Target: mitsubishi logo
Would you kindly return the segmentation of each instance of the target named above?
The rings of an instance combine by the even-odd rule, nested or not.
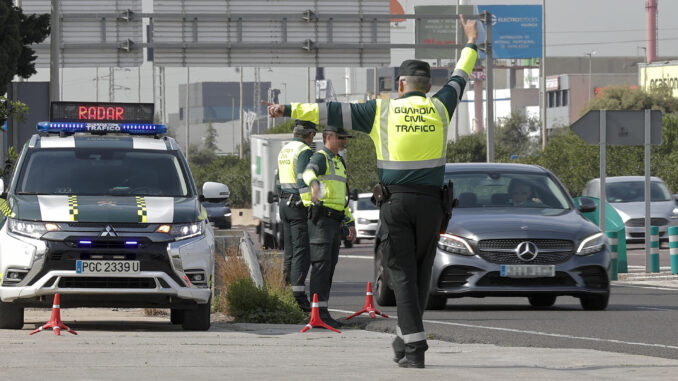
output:
[[[515,251],[518,257],[522,260],[527,262],[535,259],[538,253],[538,249],[535,243],[528,241],[523,241],[516,247]]]
[[[100,237],[117,237],[118,235],[110,225],[107,225],[100,235]]]

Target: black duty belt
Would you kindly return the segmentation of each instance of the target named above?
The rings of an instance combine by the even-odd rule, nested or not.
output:
[[[299,199],[300,201],[300,195],[295,193],[281,193],[283,194],[279,197],[282,199],[287,199],[292,198],[293,202],[295,199]]]
[[[441,187],[418,185],[405,185],[395,184],[393,185],[386,185],[386,187],[390,193],[414,193],[427,195],[432,196],[437,198],[441,198]]]
[[[335,220],[341,221],[344,219],[345,215],[343,211],[338,211],[334,209],[320,205],[319,207],[322,215]]]

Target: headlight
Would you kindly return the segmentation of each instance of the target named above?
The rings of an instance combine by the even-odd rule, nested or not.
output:
[[[54,223],[47,223],[31,221],[19,220],[11,218],[8,221],[8,228],[10,232],[16,234],[32,238],[38,239],[42,237],[45,233],[52,231],[60,230],[58,225]]]
[[[204,233],[205,222],[203,221],[193,223],[185,224],[170,224],[160,225],[156,230],[156,232],[164,233],[169,234],[176,240],[181,240],[201,235]]]
[[[577,250],[575,255],[588,255],[602,250],[607,242],[607,239],[603,233],[601,232],[592,235],[584,239]]]
[[[223,215],[226,217],[231,217],[232,213],[230,212],[226,213]]]
[[[368,224],[371,222],[368,219],[364,218],[358,218],[357,221],[357,223],[362,224]]]
[[[678,219],[678,208],[674,208],[672,211],[672,215],[668,218],[673,219]]]
[[[444,251],[454,254],[462,255],[471,256],[475,255],[474,251],[468,243],[462,238],[453,235],[447,234],[441,234],[438,244],[438,248]]]

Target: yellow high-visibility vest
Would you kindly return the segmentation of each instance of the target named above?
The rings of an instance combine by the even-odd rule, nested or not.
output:
[[[328,153],[323,150],[318,151],[325,156],[327,168],[327,173],[316,177],[315,173],[311,169],[307,169],[304,173],[304,181],[309,185],[312,180],[316,179],[323,184],[324,190],[323,194],[319,201],[322,201],[324,206],[340,211],[344,211],[346,204],[346,190],[347,178],[346,169],[338,154],[331,158]]]
[[[286,144],[281,150],[278,156],[278,174],[281,188],[283,192],[287,192],[296,193],[297,190],[303,199],[301,200],[307,199],[310,203],[310,187],[298,188],[297,179],[301,179],[303,174],[301,173],[297,173],[297,166],[299,155],[303,152],[311,149],[308,145],[303,142],[295,140]]]
[[[427,98],[423,96],[410,96],[405,98],[395,99],[378,99],[374,124],[370,132],[370,136],[375,144],[377,159],[377,167],[381,169],[404,170],[412,170],[438,167],[445,165],[446,159],[447,134],[449,122],[449,118],[446,108],[438,98]]]

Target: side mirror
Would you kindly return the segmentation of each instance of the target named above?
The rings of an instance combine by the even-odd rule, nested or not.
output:
[[[350,192],[349,199],[352,200],[357,201],[359,199],[358,194],[359,193],[357,188],[355,188]]]
[[[597,206],[596,202],[592,199],[587,197],[580,197],[577,201],[579,211],[584,212],[592,212],[596,210]]]
[[[4,193],[5,189],[4,191],[4,180],[0,178],[0,195]]]
[[[230,197],[230,192],[229,188],[225,185],[221,183],[211,182],[205,182],[202,187],[203,199],[212,199],[221,200],[226,199]]]
[[[677,194],[673,194],[673,198],[677,205],[678,205],[678,192]]]
[[[279,196],[273,193],[275,192],[269,191],[267,195],[267,201],[269,204],[277,202],[279,202]]]

